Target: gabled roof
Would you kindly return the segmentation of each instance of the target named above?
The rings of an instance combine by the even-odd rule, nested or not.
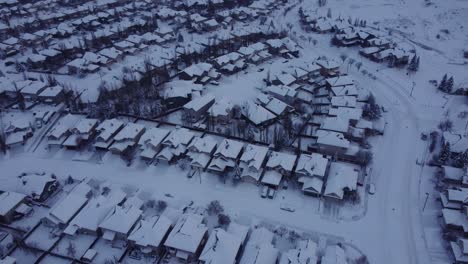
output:
[[[128,234],[133,226],[138,220],[143,212],[140,209],[134,206],[115,206],[108,214],[99,225],[100,228],[118,233],[124,234]]]
[[[199,215],[191,214],[183,214],[180,218],[173,229],[170,233],[164,244],[167,247],[173,248],[191,253],[195,253],[207,231],[207,227],[202,223],[203,217]]]
[[[216,151],[214,155],[216,157],[221,156],[230,159],[236,159],[240,156],[239,155],[243,149],[244,145],[243,142],[233,140],[229,139],[224,139],[220,144]]]
[[[212,231],[209,237],[199,258],[202,261],[207,264],[217,264],[219,263],[232,264],[236,263],[236,257],[240,249],[241,243],[241,238],[237,235],[228,233],[222,229],[218,228]]]
[[[280,168],[285,170],[289,172],[291,172],[295,163],[297,156],[295,155],[281,152],[277,152],[275,151],[271,153],[267,163],[266,166],[273,169],[276,168]]]
[[[352,190],[356,190],[357,187],[358,171],[349,164],[340,162],[331,162],[330,169],[324,195],[326,196],[333,197],[339,199],[343,199],[344,191],[345,188]]]
[[[315,153],[311,153],[313,154],[301,154],[298,161],[295,171],[302,174],[309,176],[325,177],[325,174],[329,160],[322,155]]]
[[[6,191],[0,194],[0,216],[4,216],[7,214],[22,201],[23,201],[26,196],[25,195],[20,193]]]
[[[245,149],[240,159],[241,162],[243,162],[247,163],[248,167],[252,167],[256,169],[256,170],[260,170],[263,163],[264,162],[268,152],[268,148],[266,147],[250,144],[248,144],[245,148]]]
[[[128,240],[135,242],[136,245],[144,247],[150,246],[155,248],[160,247],[163,240],[170,229],[172,225],[172,221],[168,218],[164,216],[154,216],[149,219],[145,220],[140,220],[137,225],[128,237]]]

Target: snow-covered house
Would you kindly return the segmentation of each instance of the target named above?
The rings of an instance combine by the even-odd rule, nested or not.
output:
[[[103,238],[110,241],[119,240],[126,240],[129,234],[132,229],[140,219],[142,214],[142,210],[135,206],[129,205],[122,205],[124,206],[117,205],[111,210],[99,225],[100,230],[103,234]]]
[[[113,142],[113,139],[116,134],[123,128],[124,124],[123,122],[115,118],[113,119],[104,120],[95,130],[99,133],[94,144],[94,147],[107,150]]]
[[[12,120],[11,120],[9,124],[7,125],[6,126],[4,130],[5,134],[5,142],[6,146],[11,147],[16,146],[14,145],[24,144],[27,140],[27,139],[33,135],[33,132],[32,127],[30,121],[25,118],[16,118]]]
[[[331,77],[333,77],[339,75],[339,72],[340,64],[334,60],[330,59],[320,59],[315,62],[317,65],[321,67],[320,73],[324,76]]]
[[[214,154],[211,162],[208,168],[211,171],[220,173],[224,172],[228,169],[233,169],[237,164],[239,158],[243,150],[244,146],[243,142],[228,139],[224,139],[219,145]]]
[[[143,159],[152,160],[156,155],[162,148],[162,142],[167,136],[170,132],[169,130],[161,128],[154,127],[149,129],[145,130],[145,133],[141,137],[138,144],[141,150],[140,157]]]
[[[195,122],[201,119],[207,112],[209,108],[213,105],[215,101],[215,97],[210,94],[208,94],[197,98],[193,98],[193,100],[184,105],[183,110],[184,108],[184,114],[187,121],[191,122]]]
[[[330,165],[327,182],[325,187],[324,196],[327,197],[336,199],[341,200],[345,197],[346,193],[349,193],[357,190],[357,184],[359,172],[350,164],[345,163],[341,162],[332,162]]]
[[[59,185],[59,183],[52,175],[48,174],[28,174],[19,176],[18,175],[16,187],[15,191],[25,195],[36,201],[43,202],[49,198],[57,189]]]
[[[360,120],[362,117],[362,109],[360,108],[336,107],[338,108],[329,108],[328,111],[328,116],[335,117],[339,117],[351,120],[356,121]]]
[[[65,93],[63,87],[59,85],[54,85],[56,86],[46,87],[38,96],[38,98],[41,102],[46,103],[55,104],[59,103],[63,100],[64,94]]]
[[[450,242],[450,245],[454,259],[455,259],[456,263],[464,264],[468,263],[468,239],[464,238],[459,238],[455,241]]]
[[[213,154],[215,151],[218,141],[213,137],[208,135],[203,137],[197,137],[192,140],[188,147],[188,151],[187,155],[191,162],[191,167],[194,168],[205,169],[209,163]]]
[[[342,133],[331,131],[318,129],[315,136],[317,137],[316,146],[320,152],[332,155],[339,154],[344,154],[349,149],[350,145],[350,141],[346,139]]]
[[[445,190],[440,193],[440,200],[442,204],[443,207],[446,208],[457,210],[461,210],[463,207],[468,205],[468,188],[457,187],[455,188],[450,188]]]
[[[25,201],[26,196],[23,194],[15,192],[5,191],[1,193],[0,194],[0,222],[3,223],[8,224],[14,221],[15,217],[19,214],[18,213],[16,209],[21,206],[20,205],[24,203]]]
[[[91,198],[86,205],[82,209],[71,221],[65,229],[64,233],[68,235],[73,236],[78,232],[97,235],[99,232],[99,225],[109,214],[113,209],[125,199],[126,195],[124,192],[118,189],[112,189],[109,193],[100,195],[96,197]]]
[[[248,103],[242,106],[242,115],[249,121],[256,126],[264,126],[269,124],[275,120],[277,116],[260,105],[250,101]]]
[[[169,234],[164,244],[170,254],[184,261],[193,261],[197,259],[205,243],[207,236],[207,228],[205,224],[203,224],[203,218],[201,215],[189,214],[183,214]]]
[[[50,210],[48,214],[44,217],[42,221],[48,226],[57,227],[61,229],[65,228],[69,223],[79,212],[87,203],[88,199],[86,196],[91,189],[91,187],[85,183],[81,183],[74,188],[66,197],[55,204]]]
[[[321,126],[320,124],[320,129],[326,131],[331,131],[335,132],[342,133],[345,135],[347,135],[349,131],[349,119],[343,118],[338,116],[336,117],[325,117],[322,121]]]
[[[93,138],[96,133],[96,128],[99,123],[97,119],[87,118],[83,118],[72,128],[70,130],[71,134],[61,145],[70,148],[77,148],[85,144],[91,139]]]
[[[254,229],[251,233],[239,264],[276,264],[279,255],[279,251],[272,245],[274,235],[272,232],[262,227]]]
[[[124,128],[117,133],[114,138],[114,142],[109,148],[110,151],[115,154],[120,154],[126,151],[127,149],[132,148],[138,143],[146,128],[140,124],[131,123],[127,123]]]
[[[267,147],[250,144],[248,144],[245,149],[240,159],[239,167],[240,171],[240,175],[239,176],[242,181],[252,182],[253,183],[257,183],[260,179],[262,175],[266,159],[268,153],[268,149]]]
[[[218,98],[215,103],[208,109],[208,113],[210,117],[214,123],[226,124],[230,122],[231,118],[231,111],[234,106],[233,105],[231,101],[226,96],[222,98],[218,100]]]
[[[443,175],[443,180],[444,182],[458,185],[462,185],[463,183],[463,178],[465,177],[466,173],[467,172],[463,169],[449,166],[441,166],[440,170]]]
[[[49,146],[54,145],[61,146],[64,141],[66,140],[71,133],[71,128],[73,128],[77,122],[77,116],[74,116],[70,114],[68,114],[60,119],[58,122],[48,134],[47,136],[48,140],[48,144]]]
[[[318,195],[322,194],[322,190],[323,184],[325,179],[329,161],[327,158],[322,155],[315,153],[309,154],[303,154],[299,157],[295,172],[298,179],[297,179],[302,185],[302,191],[307,194]]]
[[[317,250],[318,246],[317,243],[311,240],[303,240],[298,242],[298,244],[295,249],[291,249],[286,252],[282,254],[280,259],[279,264],[316,264],[318,261]]]
[[[215,228],[211,233],[205,245],[203,250],[200,255],[199,259],[200,263],[205,264],[213,264],[220,263],[233,264],[237,263],[240,255],[240,249],[243,242],[239,234],[227,232],[220,228]]]
[[[26,85],[22,90],[21,88],[21,93],[26,101],[27,100],[33,101],[37,99],[39,94],[48,86],[47,83],[40,81],[34,81]]]
[[[193,132],[185,128],[176,128],[176,129],[171,131],[171,132],[164,140],[162,144],[164,148],[156,155],[156,160],[163,161],[169,163],[176,159],[180,158],[187,151],[187,147],[194,137],[195,135]]]
[[[266,170],[261,180],[263,184],[276,188],[279,186],[283,178],[283,176],[286,177],[290,176],[293,170],[297,157],[297,156],[292,154],[273,151],[270,155],[266,164]]]
[[[147,219],[141,219],[136,225],[128,237],[128,241],[133,245],[139,249],[143,254],[147,255],[151,255],[158,254],[162,253],[162,248],[163,242],[167,237],[172,227],[173,223],[170,219],[164,216],[154,216]]]
[[[296,97],[298,92],[294,89],[288,86],[281,85],[272,85],[266,87],[266,92],[280,100],[285,102],[292,103],[295,98]]]
[[[263,105],[265,108],[277,116],[281,116],[285,115],[294,109],[294,108],[282,101],[276,98],[271,98],[267,103]]]

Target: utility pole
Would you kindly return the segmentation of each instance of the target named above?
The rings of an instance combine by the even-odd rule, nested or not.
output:
[[[413,83],[412,88],[410,93],[410,97],[413,97],[414,98],[412,95],[416,84],[413,80]]]

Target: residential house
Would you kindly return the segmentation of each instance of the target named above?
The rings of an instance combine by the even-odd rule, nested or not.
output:
[[[273,242],[274,234],[270,231],[263,227],[255,228],[251,233],[248,241],[246,245],[241,259],[239,263],[242,264],[276,264],[279,255],[279,251],[273,246]]]
[[[117,119],[113,118],[114,119],[108,119],[103,121],[95,130],[99,133],[95,141],[94,146],[94,147],[107,150],[110,147],[114,140],[114,136],[123,128],[124,124],[123,122]]]
[[[279,264],[314,264],[318,263],[318,259],[317,250],[318,246],[317,243],[311,240],[303,240],[298,242],[296,248],[288,250],[288,251],[282,254],[280,259]]]
[[[35,201],[42,202],[46,201],[59,187],[59,183],[56,179],[51,176],[53,175],[45,174],[42,175],[38,174],[27,174],[25,175],[18,176],[17,181],[16,192],[23,194],[29,197]]]
[[[322,256],[321,263],[324,264],[346,264],[348,263],[346,254],[344,249],[338,245],[335,245],[331,246],[327,246],[325,249],[324,255]]]
[[[128,237],[128,241],[141,252],[147,256],[160,255],[164,252],[163,247],[163,243],[167,238],[173,224],[172,220],[164,216],[155,216],[145,219],[141,219],[136,225]]]
[[[183,107],[186,120],[186,121],[191,122],[195,122],[201,119],[207,112],[209,108],[213,105],[215,101],[215,97],[210,94],[209,94],[196,98],[194,98]]]
[[[330,165],[327,182],[325,187],[324,196],[327,197],[340,200],[343,200],[347,194],[357,191],[357,184],[359,172],[353,165],[341,162],[332,162]]]
[[[44,103],[57,104],[63,101],[65,94],[63,87],[59,85],[54,85],[56,86],[47,87],[38,95],[38,99],[42,102]]]
[[[188,146],[194,137],[195,135],[193,132],[185,128],[177,128],[172,130],[170,134],[165,138],[162,144],[164,148],[156,155],[156,160],[163,161],[169,163],[181,157],[187,150]]]
[[[153,127],[144,131],[146,132],[141,136],[138,144],[141,150],[140,157],[146,160],[152,160],[162,148],[162,143],[165,138],[169,135],[170,131],[162,128]]]
[[[215,172],[220,173],[224,172],[229,169],[234,169],[237,165],[238,160],[243,150],[244,146],[243,142],[228,139],[224,139],[219,145],[214,154],[211,162],[208,168],[208,170]]]
[[[211,121],[215,124],[229,124],[232,118],[231,114],[232,112],[231,111],[234,107],[232,103],[227,97],[223,97],[222,99],[216,100],[214,104],[208,109],[208,113],[211,119]]]
[[[146,128],[140,124],[131,123],[127,123],[124,128],[117,133],[114,137],[114,142],[109,148],[110,151],[115,154],[121,154],[127,150],[132,148],[137,145]]]
[[[45,83],[41,81],[33,81],[27,85],[21,90],[21,94],[22,94],[25,100],[31,101],[35,101],[38,97],[38,96],[48,85]]]
[[[25,202],[26,198],[27,197],[23,194],[15,192],[5,191],[1,193],[0,194],[0,222],[5,224],[9,224],[13,222],[18,215],[22,215],[16,210]]]
[[[266,170],[261,180],[262,184],[272,187],[277,188],[281,183],[283,177],[287,177],[291,176],[297,157],[297,156],[292,154],[274,151],[270,155],[266,164]]]
[[[265,163],[268,153],[268,149],[267,147],[250,144],[248,144],[245,149],[240,159],[239,167],[240,171],[239,176],[242,181],[257,183],[260,179],[262,175],[264,168]]]
[[[207,238],[207,228],[205,224],[203,224],[203,218],[201,215],[189,214],[183,214],[177,222],[172,230],[169,234],[164,244],[170,254],[177,258],[188,262],[197,260],[200,253]]]
[[[73,236],[78,233],[82,233],[96,235],[100,233],[99,225],[110,213],[114,211],[115,207],[123,202],[126,196],[124,192],[118,189],[112,189],[108,193],[100,195],[96,197],[92,197],[88,202],[82,209],[71,221],[65,229],[64,232],[66,235]]]
[[[305,194],[309,194],[318,196],[321,195],[325,179],[327,175],[327,172],[329,161],[330,160],[322,155],[315,153],[309,154],[301,154],[298,161],[295,171],[297,177],[298,182],[302,183],[302,190]]]
[[[103,235],[103,238],[109,241],[120,240],[126,241],[129,234],[132,229],[140,219],[142,215],[142,210],[135,206],[129,205],[123,204],[125,205],[118,205],[113,208],[102,221],[99,226]]]
[[[453,256],[457,264],[464,264],[468,263],[468,239],[463,238],[459,238],[455,241],[451,241],[450,244]]]
[[[195,137],[191,142],[188,147],[188,151],[187,155],[190,159],[192,168],[197,168],[201,170],[205,169],[208,165],[216,149],[218,142],[214,137],[208,135],[203,137]]]
[[[256,126],[265,126],[273,122],[276,118],[277,116],[263,107],[251,101],[250,101],[243,105],[242,108],[242,115],[249,121]]]
[[[66,195],[66,197],[58,202],[50,209],[48,214],[44,217],[42,221],[47,225],[52,227],[56,227],[60,229],[64,229],[70,222],[80,211],[88,202],[87,194],[91,191],[91,187],[87,184],[83,182],[74,187],[72,191]]]
[[[92,139],[93,139],[96,133],[96,129],[99,123],[97,119],[87,118],[83,118],[70,130],[71,134],[61,145],[71,149],[78,148],[83,145],[88,143]]]
[[[242,236],[236,233],[231,233],[224,230],[220,228],[215,228],[211,233],[209,237],[199,258],[200,263],[205,264],[215,264],[217,263],[234,264],[238,263],[239,258],[241,254],[240,253],[241,246],[243,242],[242,240]]]

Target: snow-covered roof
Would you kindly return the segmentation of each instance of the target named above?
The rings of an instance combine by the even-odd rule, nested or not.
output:
[[[145,132],[141,137],[139,141],[139,145],[143,147],[144,145],[155,147],[159,146],[169,133],[170,131],[166,129],[156,127],[152,127],[152,128],[145,130]]]
[[[359,108],[340,107],[336,108],[330,108],[328,114],[330,116],[334,116],[343,118],[347,119],[358,120],[362,117],[362,110],[363,109]]]
[[[188,147],[189,151],[194,152],[211,154],[214,149],[215,149],[218,142],[214,137],[207,135],[209,136],[199,137],[195,137],[191,142]]]
[[[291,106],[276,98],[271,98],[271,99],[264,107],[276,115],[280,115],[284,113],[286,111],[291,108]]]
[[[202,223],[203,217],[199,215],[191,214],[183,214],[180,218],[173,229],[170,233],[165,242],[164,246],[192,253],[195,253],[199,246],[207,231],[207,227]]]
[[[26,196],[25,195],[20,193],[6,191],[0,194],[0,216],[4,216],[8,214],[12,210],[20,203],[23,201]]]
[[[172,225],[172,221],[168,218],[164,216],[155,216],[148,219],[139,221],[136,226],[128,237],[128,240],[135,242],[136,245],[144,247],[148,247],[148,246],[156,248],[160,246],[163,240],[167,234]]]
[[[268,148],[267,147],[250,144],[248,144],[245,148],[245,149],[240,159],[241,162],[245,162],[246,163],[248,167],[252,167],[257,170],[260,170],[264,162],[268,152]]]
[[[235,264],[237,255],[239,251],[242,242],[240,237],[236,234],[232,234],[227,232],[220,228],[217,228],[212,231],[209,237],[199,258],[203,263],[210,264],[224,263],[229,264]]]
[[[248,102],[250,103],[247,103],[247,107],[244,106],[242,110],[242,114],[249,120],[256,125],[259,125],[270,120],[274,119],[276,116],[272,113],[263,107],[259,105],[252,102]]]
[[[39,95],[39,97],[54,97],[58,95],[63,91],[63,87],[59,85],[55,85],[57,86],[53,86],[45,88]]]
[[[297,156],[292,154],[282,152],[278,152],[274,151],[270,155],[267,163],[266,166],[273,169],[278,168],[284,169],[286,171],[291,172],[295,163]]]
[[[346,139],[342,133],[331,131],[319,129],[316,134],[317,138],[317,143],[320,144],[324,145],[333,146],[344,148],[349,148],[350,144],[350,142]]]
[[[73,130],[78,133],[83,134],[87,134],[91,132],[93,128],[97,127],[98,121],[97,119],[89,118],[83,118],[76,124]]]
[[[337,107],[346,107],[355,108],[356,106],[357,100],[355,96],[334,96],[331,98],[331,102],[332,106]]]
[[[331,162],[330,167],[328,178],[325,189],[324,195],[329,197],[333,197],[339,199],[343,199],[344,191],[345,187],[349,190],[356,190],[357,186],[358,172],[352,165],[346,163],[338,162]]]
[[[318,247],[317,243],[311,240],[304,240],[299,242],[297,247],[286,252],[282,254],[280,260],[279,264],[313,264],[317,263],[318,259],[317,254],[317,247]]]
[[[16,191],[23,194],[34,198],[35,196],[40,195],[45,191],[45,187],[50,183],[56,182],[56,179],[52,178],[49,174],[40,175],[34,174],[29,174],[22,176],[17,177],[17,184]]]
[[[327,117],[325,118],[324,118],[322,123],[320,127],[322,130],[326,130],[338,132],[347,133],[348,132],[349,124],[349,119],[348,119],[341,117]]]
[[[224,139],[220,144],[216,151],[214,155],[216,157],[221,157],[219,156],[229,159],[237,159],[237,158],[243,149],[244,145],[244,143],[242,142],[229,139]]]
[[[213,95],[209,94],[196,98],[184,105],[184,109],[192,110],[196,112],[200,111],[202,108],[214,102],[215,98]]]
[[[52,222],[56,223],[67,224],[71,219],[86,203],[88,199],[83,194],[73,193],[68,194],[64,199],[55,204],[53,208],[49,212],[49,213],[46,217],[50,219]]]
[[[298,162],[295,171],[297,173],[308,176],[314,176],[323,178],[325,175],[327,167],[329,160],[322,155],[315,153],[311,153],[313,154],[301,154],[298,160]]]
[[[125,126],[114,138],[116,141],[129,140],[135,140],[137,136],[141,134],[145,129],[145,126],[144,126],[140,124],[131,123],[127,123]]]
[[[215,117],[220,116],[228,116],[233,106],[232,102],[226,97],[222,97],[221,99],[217,99],[215,103],[209,108],[208,112],[211,116]]]
[[[274,246],[270,244],[263,244],[256,246],[247,246],[243,254],[241,259],[240,264],[276,264],[279,253],[278,249],[274,248]]]
[[[26,86],[21,90],[21,93],[26,94],[31,94],[36,95],[40,93],[47,85],[46,83],[39,81],[33,81],[33,82]]]
[[[138,221],[141,216],[142,212],[138,207],[132,206],[115,206],[108,214],[99,225],[99,227],[107,231],[110,231],[121,234],[128,234],[133,226]]]
[[[185,128],[176,128],[174,131],[173,129],[167,138],[163,141],[163,144],[166,145],[170,146],[174,148],[178,147],[179,145],[183,145],[187,146],[191,140],[192,140],[195,135],[193,132]]]
[[[72,220],[68,226],[64,231],[65,234],[73,235],[80,229],[90,230],[96,232],[99,225],[109,213],[116,206],[123,201],[126,196],[124,192],[119,189],[113,189],[106,196],[102,195],[91,199],[87,204]]]
[[[105,141],[106,141],[117,131],[121,129],[121,128],[124,124],[123,122],[117,119],[113,118],[114,119],[109,119],[105,120],[98,126],[96,130],[100,132],[99,136],[98,137]]]

